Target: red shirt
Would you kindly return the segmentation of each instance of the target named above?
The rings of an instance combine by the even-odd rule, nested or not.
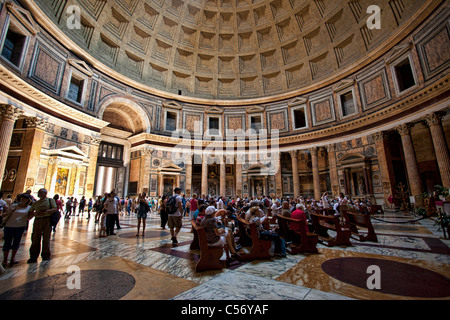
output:
[[[288,228],[294,231],[298,231],[309,232],[309,230],[307,226],[307,220],[306,213],[299,209],[297,209],[292,212],[291,217],[292,218],[294,219],[301,220],[301,222],[291,221]]]
[[[190,202],[190,211],[194,211],[194,212],[198,209],[197,204],[197,200],[195,199],[191,199]]]

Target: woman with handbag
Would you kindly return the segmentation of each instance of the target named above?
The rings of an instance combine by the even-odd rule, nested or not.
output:
[[[28,221],[31,217],[29,215],[31,207],[32,198],[27,194],[23,194],[19,196],[19,203],[11,205],[8,211],[4,217],[2,224],[4,227],[4,236],[3,255],[3,259],[2,266],[6,267],[10,249],[12,252],[10,263],[10,267],[16,264],[15,257],[20,244],[21,240],[23,234],[26,229]]]

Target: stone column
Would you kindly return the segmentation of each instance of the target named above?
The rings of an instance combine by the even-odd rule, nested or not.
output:
[[[441,177],[442,185],[446,188],[450,188],[450,159],[447,144],[441,124],[441,115],[434,113],[425,117],[425,120],[430,129],[431,134],[435,152],[440,173]]]
[[[336,148],[335,144],[331,144],[326,146],[327,151],[328,155],[329,171],[332,195],[334,198],[338,196],[339,192],[339,182],[337,169],[336,156]]]
[[[87,169],[86,180],[86,186],[85,195],[87,199],[94,196],[94,188],[96,173],[97,164],[100,142],[101,144],[101,139],[98,137],[89,136],[85,141],[89,144],[89,150],[88,154],[89,160],[89,165]]]
[[[164,174],[162,173],[158,173],[158,178],[159,184],[158,191],[158,195],[162,197],[164,194]]]
[[[186,196],[191,197],[192,195],[192,155],[186,155],[185,158],[186,169],[185,186],[185,192]]]
[[[200,197],[203,195],[207,196],[208,194],[208,156],[204,155],[202,155],[202,172],[201,189],[201,193]]]
[[[423,202],[420,196],[421,196],[423,192],[422,185],[418,168],[415,154],[413,144],[410,133],[410,128],[409,124],[403,124],[396,128],[401,137],[408,178],[410,194],[415,197],[416,207],[422,206]]]
[[[296,198],[300,196],[300,186],[298,168],[298,150],[291,150],[293,151],[289,151],[291,157],[292,163],[293,182],[294,190],[294,197]]]
[[[244,163],[245,159],[245,155],[241,154],[237,154],[236,157],[235,167],[236,169],[236,195],[242,198],[243,197],[242,186],[242,164]]]
[[[390,195],[394,196],[394,187],[390,177],[388,164],[386,155],[385,142],[388,138],[387,133],[383,132],[377,132],[372,136],[374,140],[376,148],[380,173],[381,177],[381,181],[383,188],[383,192],[384,204],[387,205],[389,204],[388,199]]]
[[[274,154],[274,160],[277,171],[275,172],[276,192],[276,196],[277,196],[281,198],[283,195],[282,181],[281,164],[281,152],[280,154],[279,152]]]
[[[313,178],[314,193],[314,197],[316,200],[320,200],[321,198],[320,179],[318,161],[318,148],[316,147],[312,147],[314,148],[309,148],[309,152],[311,153],[312,164]]]
[[[37,117],[31,117],[25,119],[27,127],[23,144],[19,167],[13,194],[19,194],[25,192],[27,188],[32,190],[37,176],[43,142],[46,129],[48,125],[48,121]]]
[[[0,167],[0,176],[3,177],[7,161],[12,134],[15,121],[23,114],[23,111],[11,105],[0,105]],[[0,179],[0,190],[2,183],[3,179]]]
[[[147,147],[145,147],[139,151],[141,151],[140,173],[140,179],[138,187],[138,193],[142,193],[144,192],[148,195],[149,195],[150,187],[150,177],[151,159],[151,155],[154,149]]]
[[[56,189],[55,191],[56,186],[57,174],[58,167],[61,161],[59,158],[55,157],[51,157],[48,161],[47,173],[46,177],[45,188],[48,190],[49,194],[56,194]],[[59,193],[60,197],[66,197],[67,187],[64,194]],[[95,172],[95,167],[94,170]]]
[[[219,196],[225,197],[226,195],[226,157],[224,156],[220,156],[220,180],[219,187],[220,185]]]

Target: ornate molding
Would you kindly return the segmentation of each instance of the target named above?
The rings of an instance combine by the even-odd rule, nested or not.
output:
[[[27,126],[27,128],[31,128],[40,130],[45,131],[47,130],[49,124],[47,120],[41,118],[35,117],[29,117],[25,119],[25,122]]]
[[[375,142],[384,141],[388,139],[388,133],[383,131],[379,131],[381,132],[377,132],[372,135],[372,139],[373,138]]]
[[[87,143],[92,145],[99,146],[102,140],[100,137],[88,136],[86,136],[85,141]]]

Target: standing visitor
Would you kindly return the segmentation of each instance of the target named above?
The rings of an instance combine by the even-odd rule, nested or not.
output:
[[[43,260],[50,260],[51,253],[50,250],[50,239],[51,233],[50,216],[58,210],[54,199],[47,198],[47,190],[43,188],[38,191],[38,196],[39,200],[35,201],[31,206],[30,215],[35,218],[34,221],[32,235],[32,243],[30,249],[30,258],[26,263],[33,263],[37,262],[37,259],[40,253]],[[41,239],[42,241],[42,249],[41,246]]]
[[[116,197],[115,196],[115,192],[114,190],[109,194],[108,194],[104,203],[104,209],[106,212],[106,235],[115,235],[114,231],[114,227],[116,220],[117,215],[118,217],[118,201]]]
[[[174,188],[175,195],[171,197],[168,201],[166,205],[166,210],[168,210],[168,223],[170,230],[172,243],[174,244],[178,243],[177,236],[182,226],[182,214],[183,210],[182,205],[182,200],[181,193],[182,189],[178,187]]]
[[[4,215],[3,219],[4,231],[3,260],[2,266],[6,268],[9,252],[12,249],[12,253],[10,263],[10,267],[11,267],[18,262],[14,259],[19,248],[22,236],[28,224],[29,214],[31,207],[30,205],[32,201],[31,197],[25,193],[19,196],[20,200],[18,204],[12,204]]]
[[[168,221],[168,215],[166,209],[167,198],[166,195],[163,195],[161,199],[160,208],[161,227],[164,230],[167,228],[165,227]]]
[[[63,205],[58,194],[55,194],[53,198],[53,200],[54,198],[60,217],[63,211]],[[57,220],[56,225],[52,226],[52,231],[54,232],[56,231],[56,227],[58,223],[60,218],[58,218],[58,222]]]
[[[138,224],[137,225],[137,232],[136,236],[139,236],[139,232],[141,223],[142,220],[143,229],[142,227],[142,236],[144,236],[145,235],[146,221],[148,213],[150,210],[149,204],[145,198],[146,193],[143,193],[143,195],[139,197],[139,207],[137,213]]]

